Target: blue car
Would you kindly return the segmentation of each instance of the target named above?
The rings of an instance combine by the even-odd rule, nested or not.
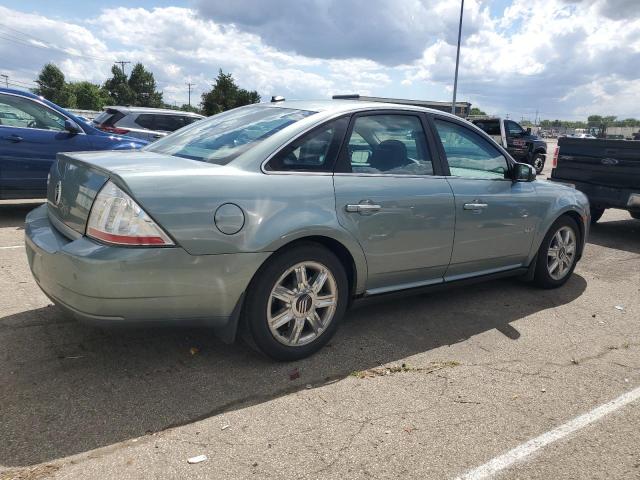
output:
[[[122,136],[117,136],[97,129],[67,111],[43,98],[28,92],[10,89],[0,88],[0,199],[42,198],[46,196],[47,188],[47,176],[58,152],[106,150],[120,150],[140,148],[148,143],[143,140]]]

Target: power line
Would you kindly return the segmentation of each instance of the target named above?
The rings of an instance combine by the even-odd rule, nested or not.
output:
[[[41,39],[17,30],[0,23],[0,40],[1,39],[21,45],[50,51],[53,50],[67,55],[112,63],[112,60],[104,58],[81,54],[53,45],[48,42]],[[21,37],[7,31],[2,31],[1,29],[10,30],[18,33],[23,36]],[[34,41],[39,43],[33,43]]]

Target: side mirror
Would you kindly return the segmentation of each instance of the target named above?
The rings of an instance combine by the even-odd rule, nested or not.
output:
[[[533,134],[532,133],[532,131],[531,127],[527,127],[526,129],[526,133],[529,135]]]
[[[513,169],[513,181],[518,182],[533,182],[536,178],[536,172],[535,168],[530,165],[522,163],[516,163]]]
[[[68,119],[66,119],[64,123],[64,127],[66,131],[72,134],[74,134],[78,133],[82,131],[80,127],[77,123],[72,120]]]

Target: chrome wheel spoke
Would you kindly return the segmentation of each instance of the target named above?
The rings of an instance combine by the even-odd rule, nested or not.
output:
[[[275,287],[272,293],[272,296],[288,305],[289,305],[293,302],[295,295],[292,291],[281,285]]]
[[[307,320],[309,323],[315,334],[319,333],[322,327],[322,322],[319,316],[315,310],[312,310],[308,316],[307,315]]]
[[[331,295],[323,295],[325,296],[320,296],[316,297],[315,308],[325,308],[333,306],[337,303],[336,302],[335,296]]]
[[[290,333],[289,340],[293,345],[298,344],[305,324],[305,319],[301,318],[296,318]]]
[[[294,317],[292,313],[290,308],[287,308],[281,313],[269,319],[269,326],[273,329],[277,329],[285,325],[291,321]]]
[[[295,273],[297,285],[298,290],[301,290],[308,286],[307,273],[306,268],[303,264],[295,268]]]
[[[328,272],[325,270],[323,270],[318,273],[311,287],[314,293],[318,294],[321,290],[325,284],[328,277]]]
[[[550,265],[549,266],[549,272],[552,273],[558,268],[560,264],[559,260],[554,260],[552,264]]]
[[[550,247],[548,252],[548,256],[550,257],[557,258],[560,248],[558,247]]]

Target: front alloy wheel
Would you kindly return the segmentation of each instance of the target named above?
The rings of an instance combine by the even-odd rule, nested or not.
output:
[[[578,259],[580,231],[575,220],[567,215],[563,215],[554,222],[547,232],[538,250],[534,276],[535,283],[542,288],[556,288],[564,284],[570,277],[576,265]]]
[[[317,339],[327,328],[333,320],[336,309],[338,297],[338,292],[335,278],[327,267],[317,262],[310,261],[297,264],[286,270],[277,281],[271,292],[267,308],[267,319],[270,330],[276,340],[287,346],[300,346],[308,344]]]
[[[555,234],[552,238],[547,253],[547,266],[549,274],[554,280],[561,280],[568,274],[575,260],[576,250],[576,236],[574,230],[567,226],[562,226]]]

